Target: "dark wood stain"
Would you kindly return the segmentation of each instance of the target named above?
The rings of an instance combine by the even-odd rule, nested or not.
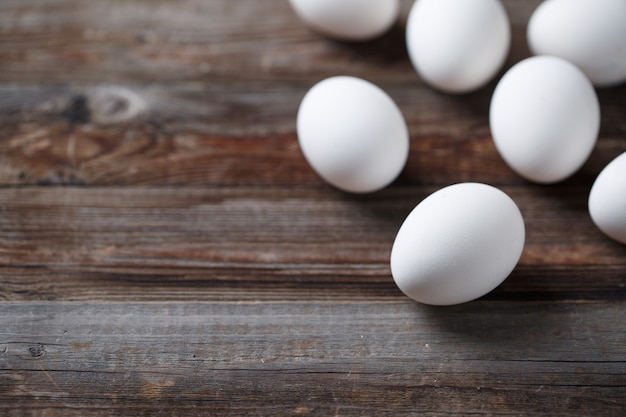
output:
[[[490,138],[487,111],[495,81],[476,93],[454,97],[432,91],[419,80],[408,60],[404,43],[404,19],[412,1],[402,0],[403,20],[380,40],[355,45],[323,39],[299,22],[285,1],[265,0],[111,1],[6,1],[0,3],[0,416],[210,415],[413,416],[419,415],[622,416],[626,410],[626,249],[597,231],[587,212],[587,195],[595,177],[610,160],[626,150],[626,85],[598,91],[603,112],[599,142],[583,169],[565,182],[550,186],[533,185],[516,176],[499,157]],[[478,301],[440,309],[414,303],[399,292],[390,275],[388,259],[395,232],[414,205],[441,186],[463,181],[482,181],[498,186],[517,202],[526,220],[527,242],[520,264],[500,287]],[[320,79],[337,74],[359,75],[381,85],[401,107],[411,131],[410,161],[398,180],[385,190],[366,196],[344,195],[321,182],[300,154],[295,131],[296,110],[307,89]],[[529,55],[525,37],[526,22],[539,0],[505,0],[513,28],[513,44],[507,67]]]

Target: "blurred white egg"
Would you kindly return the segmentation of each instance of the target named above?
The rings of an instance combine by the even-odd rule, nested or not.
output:
[[[465,302],[481,297],[495,288],[508,277],[517,264],[522,253],[525,239],[525,225],[520,210],[510,197],[495,187],[478,183],[462,183],[449,186],[433,193],[416,206],[403,223],[394,241],[390,263],[392,275],[398,287],[409,297],[419,302],[435,305],[451,305]]]
[[[290,0],[291,6],[299,17],[313,29],[329,37],[349,41],[364,41],[373,39],[388,31],[398,19],[399,11],[399,0]]]
[[[626,152],[616,158],[603,169],[596,179],[591,189],[588,204],[590,216],[599,229],[608,236],[621,243],[626,244]]]
[[[585,72],[595,86],[601,87],[610,86],[626,81],[626,0],[547,0],[540,4],[532,15],[528,25],[527,36],[530,49],[536,55],[551,55],[563,58],[573,63]]]
[[[513,66],[502,78],[495,89],[490,106],[490,128],[497,150],[508,165],[522,177],[538,183],[554,183],[565,179],[578,170],[587,159],[596,143],[600,125],[600,107],[594,88],[583,72],[569,62],[557,57],[541,56],[526,59]]]
[[[325,180],[332,185],[344,191],[359,193],[373,192],[386,186],[394,180],[402,170],[407,160],[409,149],[409,135],[407,126],[401,111],[391,98],[380,88],[369,82],[355,77],[338,76],[323,80],[310,89],[301,103],[297,118],[297,131],[300,146],[305,157],[313,169]]]
[[[504,63],[509,52],[511,37],[510,23],[506,11],[499,0],[416,0],[408,16],[406,39],[409,56],[417,72],[426,83],[439,90],[449,93],[466,93],[482,87],[492,79]]]

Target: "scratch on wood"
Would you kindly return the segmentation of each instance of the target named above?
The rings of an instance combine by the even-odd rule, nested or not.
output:
[[[59,393],[65,393],[65,391],[63,391],[54,379],[42,365],[41,363],[37,363],[39,368],[44,374],[47,378],[54,386]]]
[[[149,399],[157,399],[161,398],[162,392],[164,389],[169,387],[174,386],[174,381],[169,379],[151,380],[143,379],[141,382],[141,394],[144,398]]]
[[[93,342],[92,341],[78,342],[80,341],[75,341],[71,343],[71,345],[73,349],[88,349],[92,346]]]
[[[67,154],[68,161],[73,164],[75,161],[75,154],[76,140],[76,136],[72,134],[70,134],[68,139],[66,152]]]

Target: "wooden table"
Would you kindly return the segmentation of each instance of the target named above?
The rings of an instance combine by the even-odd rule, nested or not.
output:
[[[339,44],[312,33],[294,16],[286,0],[108,0],[3,0],[0,6],[0,416],[264,415],[371,416],[432,415],[624,416],[626,409],[626,247],[604,237],[589,220],[586,204],[589,188],[603,166],[626,149],[626,86],[598,91],[603,113],[600,138],[593,155],[578,174],[558,185],[535,186],[514,175],[495,152],[488,125],[488,106],[495,82],[473,95],[449,96],[429,90],[414,72],[404,51],[403,28],[410,2],[403,1],[403,20],[384,38],[367,44]],[[402,220],[421,199],[442,186],[463,181],[478,181],[496,185],[516,200],[527,222],[527,244],[518,268],[498,289],[479,300],[454,307],[430,307],[408,300],[393,283],[388,264],[391,245]],[[383,87],[401,107],[411,131],[411,152],[406,170],[392,186],[373,195],[351,196],[325,185],[307,165],[296,142],[295,119],[300,99],[315,82],[338,73],[364,77]],[[528,55],[524,27],[538,0],[505,0],[513,27],[513,45],[507,67]]]

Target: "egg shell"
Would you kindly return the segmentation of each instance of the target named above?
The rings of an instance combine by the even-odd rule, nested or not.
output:
[[[449,305],[467,302],[485,295],[506,279],[516,266],[522,253],[525,239],[525,229],[523,217],[515,202],[507,195],[495,187],[479,183],[460,183],[443,188],[427,197],[415,207],[405,220],[398,232],[393,245],[390,261],[392,275],[398,287],[409,297],[421,303],[436,305]]]
[[[336,39],[348,41],[366,41],[380,36],[389,30],[398,19],[399,11],[399,0],[290,0],[290,4],[299,18],[315,30],[324,35]]]
[[[540,4],[532,15],[527,28],[527,37],[530,49],[536,55],[551,55],[563,58],[577,65],[591,80],[593,84],[599,87],[609,87],[626,81],[626,0],[547,0]]]
[[[298,140],[302,151],[309,164],[325,181],[338,188],[348,192],[361,193],[373,192],[385,187],[395,179],[402,170],[407,160],[409,151],[409,132],[401,111],[391,98],[380,88],[368,81],[359,78],[347,76],[337,76],[323,80],[311,88],[302,101],[298,112],[297,123]]]
[[[528,58],[516,64],[502,78],[496,87],[490,105],[490,128],[497,150],[508,165],[522,177],[538,183],[553,183],[561,181],[575,173],[588,158],[597,140],[600,124],[600,107],[595,90],[583,72],[569,62],[557,57],[541,56]]]
[[[608,236],[621,243],[626,244],[626,151],[609,163],[600,173],[594,182],[590,192],[588,203],[589,212],[593,221],[600,230]]]
[[[408,17],[406,39],[409,56],[417,72],[428,85],[447,93],[466,93],[482,87],[495,76],[504,63],[510,49],[511,35],[510,23],[505,9],[499,0],[417,0],[412,7]]]

